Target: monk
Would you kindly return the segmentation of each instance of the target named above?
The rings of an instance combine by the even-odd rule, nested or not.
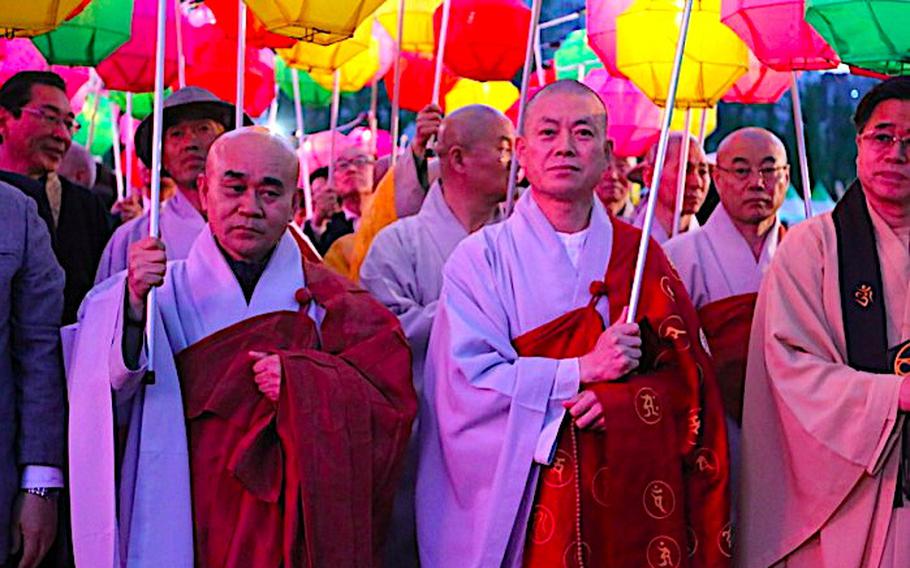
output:
[[[85,304],[69,368],[70,442],[75,554],[78,566],[187,566],[376,566],[416,406],[406,340],[395,317],[365,293],[311,261],[287,228],[296,207],[298,165],[293,149],[282,139],[258,128],[243,128],[223,135],[214,143],[198,183],[200,202],[209,221],[184,260],[166,264],[167,248],[161,240],[146,238],[131,245],[129,269],[98,286]],[[142,339],[147,298],[152,288],[158,288],[157,343],[152,350]],[[114,444],[114,421],[125,436],[123,445]],[[149,361],[156,365],[153,378],[147,373]],[[109,361],[99,373],[97,360]]]
[[[422,396],[417,497],[418,540],[422,565],[438,567],[550,566],[725,566],[729,561],[726,443],[720,398],[710,363],[700,344],[696,313],[679,279],[657,245],[651,244],[638,323],[624,323],[641,232],[609,216],[593,192],[609,157],[606,108],[595,93],[579,82],[563,80],[542,88],[529,103],[523,137],[516,139],[517,156],[531,184],[508,220],[482,228],[459,243],[445,265],[442,288],[430,337]]]
[[[635,166],[635,159],[612,154],[600,181],[594,190],[596,195],[606,209],[622,220],[631,221],[634,216],[634,207],[631,200],[632,181],[627,176],[628,172]]]
[[[688,140],[689,146],[688,162],[686,166],[683,203],[679,223],[679,233],[699,229],[699,224],[696,215],[705,201],[710,184],[710,170],[703,147],[694,137],[680,133],[672,133],[669,140],[664,168],[662,172],[658,196],[648,196],[658,200],[655,207],[655,221],[653,225],[651,235],[661,245],[672,237],[677,195],[677,187],[682,144],[684,137]],[[658,145],[655,143],[646,156],[641,172],[644,183],[649,187],[653,187]],[[632,223],[639,228],[643,225],[647,203],[642,201]]]
[[[910,565],[910,478],[907,467],[910,457],[904,412],[910,410],[910,364],[910,153],[910,76],[880,82],[863,97],[855,113],[858,176],[832,213],[822,214],[795,226],[782,243],[761,285],[750,341],[743,416],[743,462],[741,530],[738,564],[745,567],[904,567]]]
[[[436,151],[441,167],[441,179],[433,184],[418,214],[399,220],[379,231],[360,270],[361,284],[400,318],[413,352],[413,376],[417,392],[421,392],[425,353],[441,287],[443,266],[455,247],[471,233],[499,218],[499,204],[505,200],[514,134],[511,121],[497,110],[481,105],[472,105],[456,111],[443,120]],[[414,492],[417,452],[416,439],[409,455],[409,467],[397,500],[392,532],[396,537],[395,547],[386,558],[386,565],[402,568],[417,565],[416,529],[414,523]]]

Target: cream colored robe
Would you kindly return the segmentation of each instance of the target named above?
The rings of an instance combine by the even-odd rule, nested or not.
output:
[[[874,566],[910,566],[910,508],[892,510],[900,453],[900,426],[904,418],[898,411],[901,377],[857,371],[847,366],[838,277],[837,240],[830,212],[797,225],[784,239],[762,285],[751,335],[749,363],[746,379],[743,430],[743,482],[741,488],[741,529],[737,537],[737,565],[745,567],[789,566],[814,568]],[[877,214],[871,211],[883,277],[889,347],[910,338],[910,249]]]

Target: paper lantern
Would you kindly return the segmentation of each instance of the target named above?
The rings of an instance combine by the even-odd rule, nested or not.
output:
[[[679,35],[684,0],[635,0],[629,8],[617,18],[618,67],[621,72],[630,79],[653,101],[660,105],[665,104]],[[733,31],[720,22],[719,5],[717,1],[702,0],[693,7],[675,105],[682,108],[713,106],[748,69],[748,49]]]
[[[368,128],[360,126],[353,129],[348,135],[348,139],[365,148],[372,147],[372,140],[373,132]],[[391,134],[385,130],[377,130],[375,147],[377,156],[382,156],[390,154],[392,149],[392,145]]]
[[[247,6],[262,23],[266,30],[301,40],[321,45],[329,45],[352,37],[360,24],[382,4],[381,0],[243,0]]]
[[[113,112],[110,100],[103,96],[99,98],[97,108],[94,104],[95,93],[87,96],[81,112],[77,114],[76,119],[80,127],[72,139],[85,147],[94,115],[94,126],[91,147],[87,148],[93,155],[102,156],[112,148],[113,144],[112,126],[113,122]]]
[[[585,30],[575,30],[569,34],[554,54],[557,76],[560,79],[568,78],[573,79],[586,76],[589,70],[602,68],[603,65],[595,53],[589,46]]]
[[[342,92],[355,92],[360,90],[376,76],[380,63],[379,44],[378,40],[373,39],[367,49],[357,54],[338,68],[339,76],[339,87]],[[333,89],[334,81],[334,72],[325,70],[315,69],[311,72],[312,79],[321,86],[327,89]]]
[[[724,102],[748,104],[775,104],[783,94],[792,85],[793,78],[791,73],[776,71],[761,62],[750,52],[749,71],[739,79],[722,99]]]
[[[838,0],[809,0],[807,4],[806,19],[833,47],[844,62],[875,72],[891,75],[910,75],[910,2],[893,0],[868,0],[860,1]]]
[[[633,0],[587,0],[586,4],[588,43],[610,74],[618,76],[623,76],[616,64],[616,36],[617,16],[627,9],[631,4]]]
[[[48,63],[30,40],[21,38],[14,39],[0,40],[0,86],[18,72],[28,70],[48,70]]]
[[[296,40],[294,38],[268,31],[263,23],[256,16],[252,10],[247,10],[246,25],[246,43],[248,47],[257,48],[287,48],[293,46]],[[213,13],[216,24],[231,35],[235,36],[238,29],[238,0],[205,0],[205,4]]]
[[[474,104],[480,104],[492,107],[504,113],[519,99],[519,89],[509,81],[498,81],[480,82],[465,78],[461,78],[445,96],[446,112],[452,112],[463,107]]]
[[[510,81],[523,65],[527,34],[531,13],[521,0],[451,0],[449,25],[445,52],[445,63],[454,74],[479,81]],[[443,5],[435,10],[433,21],[437,44],[441,28]]]
[[[706,118],[705,139],[716,130],[717,124],[717,107],[711,107],[709,108],[693,108],[689,109],[691,116],[689,133],[698,138],[700,131],[701,117],[703,113],[706,114]],[[671,131],[680,132],[684,130],[685,124],[685,110],[677,109],[674,113],[671,122]]]
[[[89,81],[91,70],[87,67],[72,67],[57,65],[51,65],[50,70],[60,76],[66,84],[66,88],[67,96],[72,100],[83,86]],[[79,111],[74,108],[74,113]]]
[[[431,102],[435,69],[435,62],[432,56],[418,53],[402,52],[400,67],[400,108],[416,112]],[[446,94],[455,84],[459,79],[444,67],[440,90],[440,102],[444,103]],[[394,70],[390,70],[384,78],[384,82],[389,100],[393,98],[395,80],[394,75]]]
[[[332,96],[332,93],[319,85],[304,71],[298,71],[298,78],[299,90],[302,104],[307,106],[318,107],[330,104]],[[287,97],[293,101],[293,75],[292,71],[280,57],[275,57],[275,78],[282,93]]]
[[[434,12],[443,0],[405,0],[405,14],[402,47],[402,51],[425,53],[433,53],[435,42],[433,23]],[[397,28],[399,0],[387,0],[376,12],[375,17],[396,43],[398,38]]]
[[[722,0],[721,20],[739,35],[761,62],[778,71],[830,69],[836,67],[840,61],[834,51],[816,31],[809,25],[804,17],[805,0]]]
[[[99,64],[95,68],[108,89],[136,92],[149,92],[154,90],[157,10],[158,0],[135,0],[130,39]],[[176,16],[173,2],[167,2],[166,41],[164,83],[173,84],[177,78],[177,53],[175,23]]]
[[[322,167],[328,167],[331,161],[332,155],[332,132],[327,130],[306,135],[303,143],[298,150],[298,157],[302,160],[306,160],[308,167],[307,171],[312,172]],[[336,156],[341,153],[344,149],[361,142],[361,139],[353,140],[347,136],[339,132],[335,131],[334,135],[335,141],[335,150]]]
[[[368,49],[371,41],[371,22],[364,22],[350,38],[330,45],[323,45],[302,41],[297,42],[293,47],[286,49],[280,49],[275,52],[290,66],[307,72],[316,69],[331,71],[338,68],[359,53]]]
[[[374,19],[372,29],[373,38],[379,43],[379,66],[371,83],[380,81],[385,74],[393,67],[396,56],[396,51],[397,47],[394,41],[384,28],[378,21]]]
[[[8,37],[30,37],[48,32],[54,29],[67,19],[85,8],[84,0],[0,0],[0,36]]]
[[[618,155],[625,157],[632,157],[644,155],[652,145],[657,142],[660,132],[661,110],[629,80],[621,77],[613,76],[605,69],[591,70],[583,82],[599,95],[607,109],[608,125],[607,136],[613,143],[613,151]]]
[[[34,43],[50,63],[54,64],[80,66],[95,66],[126,42],[130,37],[133,6],[132,0],[94,0],[83,11],[51,32],[33,38]]]

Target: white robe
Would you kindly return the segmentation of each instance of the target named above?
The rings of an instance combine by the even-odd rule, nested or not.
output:
[[[174,196],[163,205],[160,214],[159,221],[161,238],[165,243],[168,260],[180,260],[186,258],[195,240],[206,224],[205,220],[184,195],[181,190],[177,190]],[[118,227],[104,249],[95,278],[96,284],[127,268],[128,250],[131,244],[148,236],[149,224],[149,211],[140,216]]]
[[[650,236],[661,245],[671,239],[671,235],[663,226],[657,217],[655,212]],[[641,201],[632,220],[627,221],[637,228],[643,228],[648,203],[647,199]],[[691,219],[687,232],[694,232],[701,228],[697,218],[694,214]]]
[[[576,394],[579,388],[579,360],[517,356],[512,340],[590,302],[590,282],[604,278],[612,248],[612,225],[602,205],[595,199],[588,233],[576,271],[564,246],[536,203],[532,191],[518,199],[514,213],[507,221],[487,227],[465,239],[454,251],[444,269],[443,286],[429,344],[421,409],[420,452],[417,492],[418,543],[423,566],[465,568],[520,565],[530,508],[533,502],[539,465],[549,463],[564,411],[561,403]],[[604,297],[595,305],[605,321],[609,321],[609,304]]]
[[[791,229],[781,245],[762,284],[751,335],[743,418],[742,519],[737,548],[738,566],[759,568],[771,565],[820,568],[910,566],[910,508],[893,509],[903,416],[898,413],[901,378],[895,375],[867,373],[848,367],[840,297],[837,240],[831,213],[815,217]],[[885,302],[889,347],[910,338],[910,249],[870,207],[885,290],[876,293]]]
[[[78,566],[102,567],[120,565],[115,490],[112,389],[119,405],[130,405],[130,433],[122,473],[121,499],[132,499],[126,567],[193,567],[193,530],[185,420],[174,356],[188,346],[232,324],[262,314],[285,310],[298,311],[295,292],[305,284],[299,248],[288,232],[283,235],[257,285],[249,304],[207,227],[199,235],[186,260],[170,262],[165,283],[159,290],[158,346],[155,353],[156,384],[140,385],[146,369],[144,354],[138,371],[127,370],[121,351],[125,274],[116,275],[92,290],[82,306],[79,327],[72,341],[76,351],[68,358],[70,465],[75,558]],[[319,325],[323,311],[312,303],[308,311]],[[99,373],[97,360],[109,360]]]

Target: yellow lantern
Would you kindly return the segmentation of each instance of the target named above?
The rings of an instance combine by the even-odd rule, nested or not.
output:
[[[58,27],[78,9],[84,8],[87,3],[83,0],[32,0],[28,1],[20,0],[0,0],[0,36],[9,37],[31,37],[48,32]]]
[[[748,69],[748,49],[739,37],[720,21],[720,0],[694,0],[675,104],[679,108],[695,108],[715,106],[719,100]],[[617,65],[620,71],[630,79],[655,103],[665,106],[685,0],[636,0],[617,19]]]
[[[370,47],[372,22],[369,20],[358,26],[351,38],[329,45],[323,45],[302,41],[297,42],[293,47],[285,49],[279,49],[275,51],[289,66],[312,73],[316,70],[331,72],[337,69],[357,55]]]
[[[700,133],[702,115],[706,113],[705,139],[709,136],[716,130],[717,124],[717,107],[710,107],[706,108],[691,108],[690,132],[693,136],[698,137]],[[685,111],[676,110],[673,115],[671,122],[671,131],[683,131],[685,124]]]
[[[468,105],[477,104],[487,105],[505,113],[519,98],[519,91],[510,81],[496,81],[480,82],[465,78],[461,78],[445,96],[446,112],[451,112]]]
[[[383,0],[243,0],[247,6],[269,31],[320,45],[329,45],[352,37],[360,24],[381,5]]]
[[[443,0],[405,0],[405,15],[402,45],[402,50],[410,52],[434,53],[434,38],[433,15],[437,7],[441,4]],[[392,38],[397,41],[398,18],[399,0],[388,0],[376,11],[375,16]]]
[[[372,38],[369,47],[365,50],[358,53],[338,68],[340,90],[344,92],[355,92],[361,90],[367,83],[371,82],[378,71],[380,66],[380,47],[378,39]],[[315,69],[310,74],[311,78],[319,85],[329,90],[333,90],[334,74],[331,70]]]

